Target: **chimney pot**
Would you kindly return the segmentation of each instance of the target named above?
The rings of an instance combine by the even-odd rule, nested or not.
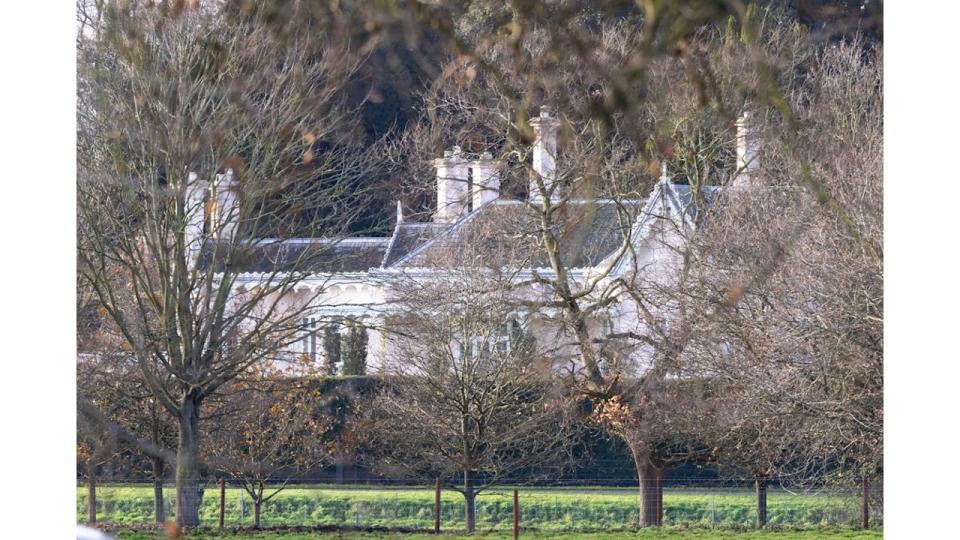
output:
[[[530,124],[534,131],[535,139],[533,150],[532,167],[535,175],[530,179],[528,200],[539,204],[543,199],[539,181],[542,181],[545,191],[549,194],[551,202],[557,202],[561,196],[560,190],[555,186],[556,180],[557,133],[561,122],[551,116],[551,109],[547,106],[541,106],[539,116],[531,120]]]
[[[734,187],[749,186],[755,182],[759,166],[758,147],[758,136],[755,120],[750,110],[744,110],[736,121],[736,158],[737,175],[733,182]]]
[[[485,204],[498,198],[500,194],[500,174],[501,162],[493,159],[493,155],[488,152],[484,152],[479,159],[473,161],[470,165],[472,173],[472,205],[474,210]]]
[[[221,174],[216,174],[216,180],[213,190],[215,198],[215,205],[211,221],[211,230],[216,236],[218,240],[232,241],[236,230],[239,217],[239,207],[238,186],[232,168],[228,168]]]
[[[206,218],[207,197],[209,190],[208,182],[200,179],[195,172],[188,172],[186,191],[185,210],[187,221],[184,232],[184,241],[187,248],[188,256],[191,264],[195,263],[199,255],[203,242],[203,236]]]
[[[433,161],[437,171],[437,210],[434,216],[434,221],[441,223],[451,223],[463,216],[466,212],[469,193],[468,185],[469,179],[469,170],[468,163],[462,157],[462,151],[459,146],[455,146],[451,149],[443,152],[443,157]]]

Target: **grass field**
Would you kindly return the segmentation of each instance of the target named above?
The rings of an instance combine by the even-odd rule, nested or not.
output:
[[[433,527],[433,493],[431,489],[315,486],[288,488],[266,504],[261,517],[264,526],[341,526],[425,529]],[[631,489],[602,488],[592,489],[520,488],[520,502],[523,526],[543,531],[629,530],[635,526],[638,516],[636,492]],[[676,527],[744,529],[752,527],[755,519],[753,494],[746,490],[696,490],[666,489],[664,497],[664,525]],[[823,495],[796,495],[771,489],[768,496],[768,523],[773,528],[854,527],[859,517],[859,503],[855,498]],[[98,519],[102,522],[134,524],[153,522],[152,487],[128,486],[98,488]],[[504,530],[512,521],[511,491],[505,489],[482,493],[477,499],[477,523],[480,530]],[[237,488],[228,488],[226,496],[226,521],[228,525],[249,525],[251,518],[250,499]],[[454,492],[443,492],[441,507],[443,528],[455,530],[464,528],[464,509],[462,496]],[[203,499],[201,518],[204,523],[215,523],[218,515],[218,488],[210,486]],[[77,488],[77,520],[85,521],[86,489]],[[165,491],[169,516],[173,514],[173,489]]]
[[[836,529],[818,529],[798,531],[762,531],[703,530],[663,528],[631,532],[601,533],[534,533],[522,532],[521,539],[596,540],[634,539],[639,540],[668,539],[674,540],[679,539],[709,540],[720,539],[753,540],[865,540],[882,538],[882,533],[875,531],[863,531]],[[507,540],[513,537],[505,533],[488,534],[480,533],[475,536],[469,536],[465,534],[449,535],[353,532],[309,533],[287,533],[265,532],[260,534],[233,535],[222,535],[214,533],[200,533],[181,537],[185,539],[276,540],[352,539],[361,540],[465,540],[469,538],[476,540]],[[120,540],[156,540],[159,536],[155,533],[119,531]]]

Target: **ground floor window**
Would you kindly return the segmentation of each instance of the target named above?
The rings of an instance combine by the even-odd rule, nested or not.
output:
[[[323,320],[314,316],[302,318],[302,337],[299,341],[298,352],[312,362],[322,362],[325,372],[329,375],[365,375],[367,367],[368,342],[367,328],[359,319],[345,318],[338,318]]]
[[[317,328],[318,322],[316,317],[306,317],[302,319],[303,337],[301,340],[301,354],[313,361],[317,360],[318,353],[317,344]]]

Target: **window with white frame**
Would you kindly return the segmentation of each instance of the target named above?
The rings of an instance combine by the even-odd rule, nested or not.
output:
[[[606,338],[610,336],[614,333],[614,327],[612,318],[608,315],[602,315],[599,319],[599,328],[601,338]]]
[[[519,322],[514,319],[510,319],[500,325],[487,336],[475,336],[470,340],[469,345],[470,354],[474,359],[487,352],[492,352],[501,355],[510,354],[515,345],[514,341],[519,334],[520,330]]]
[[[471,358],[475,359],[480,357],[483,353],[485,348],[485,339],[481,336],[474,336],[470,342],[470,352]]]
[[[465,349],[462,342],[457,339],[451,339],[449,343],[449,349],[452,355],[455,362],[459,362],[464,359],[464,355]]]
[[[314,361],[318,359],[318,338],[317,334],[318,326],[318,321],[316,317],[304,317],[302,321],[303,337],[301,340],[301,354]]]
[[[493,338],[492,348],[500,354],[509,354],[515,345],[513,341],[519,334],[519,323],[514,319],[509,319],[499,327],[497,332]]]

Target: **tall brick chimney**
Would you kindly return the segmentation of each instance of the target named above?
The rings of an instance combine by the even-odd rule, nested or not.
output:
[[[548,106],[541,106],[539,116],[529,121],[534,131],[535,139],[533,150],[532,168],[534,172],[530,180],[528,201],[539,203],[543,201],[543,193],[546,192],[552,202],[558,201],[561,196],[560,190],[556,185],[557,175],[556,168],[557,146],[557,133],[561,122],[552,116]],[[543,186],[541,190],[541,181]]]
[[[485,153],[476,160],[470,162],[470,167],[472,184],[471,188],[472,202],[472,207],[474,210],[487,203],[498,198],[500,194],[500,162],[494,159],[490,153]]]
[[[196,262],[202,247],[206,216],[207,197],[209,190],[208,182],[201,180],[195,172],[189,172],[186,187],[185,210],[186,222],[184,232],[184,242],[191,264]]]
[[[758,146],[759,140],[755,119],[750,111],[744,111],[738,118],[736,122],[736,159],[737,175],[731,184],[736,187],[746,187],[754,184],[757,180],[756,176],[759,168]]]
[[[233,169],[226,169],[223,174],[217,174],[212,190],[212,195],[215,202],[211,208],[212,214],[209,220],[211,231],[219,241],[230,242],[234,239],[239,219],[239,184],[235,177]]]
[[[450,223],[454,222],[466,214],[468,206],[469,190],[469,170],[468,163],[463,157],[460,146],[454,146],[451,150],[445,151],[442,158],[435,159],[433,163],[437,170],[437,209],[433,217],[434,221],[440,223]]]

